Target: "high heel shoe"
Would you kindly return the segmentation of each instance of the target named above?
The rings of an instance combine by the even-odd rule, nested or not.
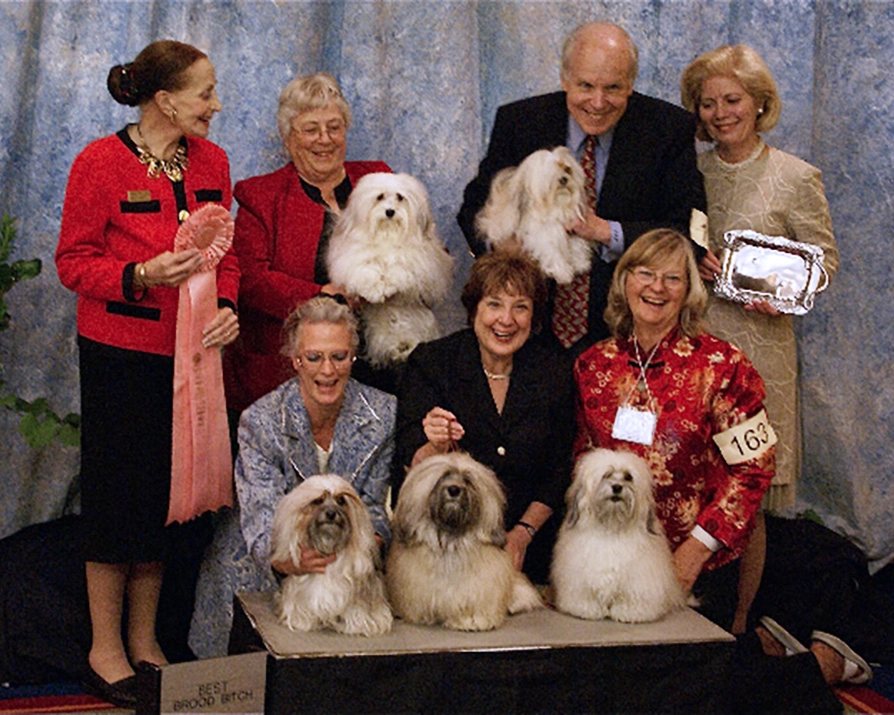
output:
[[[81,680],[86,692],[109,702],[119,707],[133,709],[137,704],[136,687],[136,675],[130,676],[110,684],[90,667]]]

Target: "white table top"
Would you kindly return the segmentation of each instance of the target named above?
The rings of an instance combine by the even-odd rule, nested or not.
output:
[[[293,632],[279,622],[272,608],[273,593],[246,592],[238,594],[244,610],[272,655],[278,658],[332,657],[382,655],[398,655],[441,652],[479,652],[509,650],[533,650],[546,648],[644,646],[735,641],[733,636],[689,608],[672,613],[656,623],[624,624],[608,620],[594,621],[583,620],[547,609],[512,616],[497,630],[486,632],[459,632],[439,627],[410,625],[396,618],[391,633],[373,637],[341,635],[333,631]]]

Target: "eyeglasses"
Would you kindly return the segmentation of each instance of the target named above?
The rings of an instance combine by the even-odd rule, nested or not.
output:
[[[297,360],[299,364],[307,369],[316,370],[322,369],[327,359],[337,372],[344,372],[350,369],[352,364],[356,358],[348,351],[337,351],[330,353],[325,353],[321,351],[309,351],[298,355]]]
[[[640,267],[630,271],[631,274],[638,283],[643,286],[650,286],[660,279],[665,287],[671,291],[683,289],[687,284],[687,280],[684,276],[674,273],[663,273]]]
[[[325,133],[328,137],[339,137],[346,132],[347,126],[345,122],[339,121],[323,125],[317,124],[313,124],[298,126],[293,126],[291,129],[299,134],[308,141],[317,140]]]

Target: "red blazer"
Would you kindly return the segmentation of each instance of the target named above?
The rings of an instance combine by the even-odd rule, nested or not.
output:
[[[239,298],[240,336],[224,353],[224,375],[228,407],[240,411],[295,374],[288,361],[281,355],[283,322],[299,303],[317,294],[321,288],[314,280],[315,260],[326,209],[309,198],[303,189],[294,166],[290,163],[273,172],[237,182],[234,194],[238,202],[234,248],[239,258],[242,280]],[[345,162],[345,170],[352,186],[363,176],[370,173],[392,171],[384,162]]]
[[[63,209],[59,241],[55,257],[58,276],[64,285],[78,294],[77,321],[79,334],[94,341],[125,349],[173,356],[179,289],[159,286],[134,294],[132,285],[134,264],[148,260],[164,251],[173,249],[180,210],[194,211],[209,201],[230,208],[232,197],[228,159],[221,147],[198,137],[185,138],[189,163],[182,182],[174,183],[163,175],[151,180],[128,134],[124,131],[92,142],[76,157],[70,172]],[[231,249],[217,267],[218,295],[235,305],[239,287],[239,263]]]

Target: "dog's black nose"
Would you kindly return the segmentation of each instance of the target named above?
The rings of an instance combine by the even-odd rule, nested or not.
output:
[[[567,176],[562,176],[559,180],[560,185],[564,186],[567,185],[568,181],[569,180]]]
[[[452,485],[447,488],[447,493],[450,497],[455,499],[461,495],[462,491],[459,486]]]
[[[324,511],[324,516],[327,521],[335,521],[338,515],[338,511],[333,508],[329,508]]]
[[[391,218],[393,217],[395,213],[394,209],[388,208],[390,209],[386,209],[385,213],[386,217]]]
[[[618,484],[613,484],[612,486],[612,490],[613,494],[620,494],[622,491],[622,486]]]

